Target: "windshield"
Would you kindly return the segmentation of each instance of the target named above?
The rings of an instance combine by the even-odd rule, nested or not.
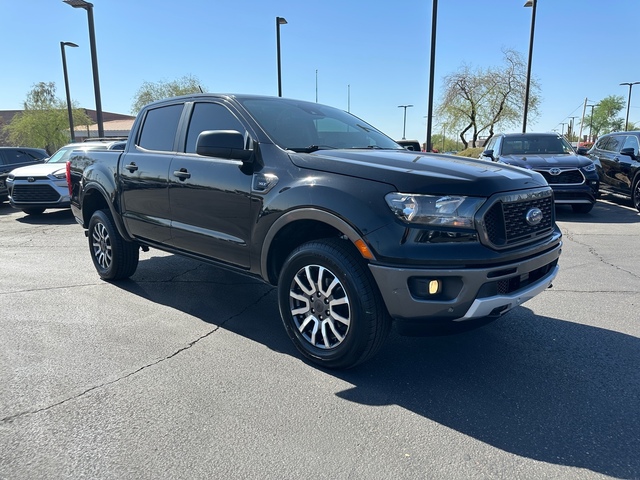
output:
[[[240,99],[241,103],[258,122],[273,141],[282,148],[300,152],[310,152],[321,149],[360,149],[364,148],[387,149],[404,149],[400,145],[370,125],[355,116],[338,109],[315,103],[276,98],[261,98],[259,99]]]
[[[574,153],[572,146],[562,136],[546,135],[528,135],[504,137],[503,141],[501,155],[547,154],[552,154],[556,155],[565,154],[570,154]]]
[[[99,149],[106,149],[106,147],[100,146],[94,146],[90,147],[86,146],[85,147],[71,146],[66,146],[61,148],[52,155],[45,163],[63,163],[67,161],[71,155],[72,152],[79,151],[83,151]]]

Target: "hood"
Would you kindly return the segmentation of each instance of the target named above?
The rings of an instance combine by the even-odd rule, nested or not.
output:
[[[592,163],[590,159],[581,155],[569,154],[527,154],[523,155],[504,155],[499,158],[500,162],[525,168],[533,169],[559,167],[584,167]]]
[[[59,170],[65,170],[67,164],[63,163],[42,163],[44,164],[39,164],[21,167],[14,169],[10,173],[16,177],[20,177],[33,176],[43,177],[51,174]]]
[[[500,192],[542,187],[548,185],[540,174],[507,165],[462,157],[408,151],[404,150],[321,150],[308,154],[303,153],[290,155],[292,161],[297,167],[336,173],[391,184],[398,192],[419,194],[487,196]]]

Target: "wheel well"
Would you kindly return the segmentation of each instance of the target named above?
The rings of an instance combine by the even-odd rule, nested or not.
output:
[[[280,230],[272,240],[268,255],[267,267],[268,279],[271,284],[276,285],[283,265],[286,259],[293,250],[299,246],[310,241],[326,238],[339,237],[344,237],[343,233],[331,225],[315,220],[298,220],[288,224]],[[347,243],[357,250],[348,240]]]
[[[109,209],[109,206],[106,200],[102,194],[96,190],[92,189],[85,193],[82,202],[82,212],[84,225],[88,225],[92,215],[95,211],[105,209]]]

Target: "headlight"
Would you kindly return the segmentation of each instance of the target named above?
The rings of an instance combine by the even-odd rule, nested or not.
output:
[[[444,195],[440,196],[397,193],[386,194],[385,199],[390,208],[397,217],[408,223],[464,228],[474,228],[474,215],[484,202],[485,198]]]
[[[590,164],[584,167],[582,167],[583,170],[587,172],[591,172],[596,170],[595,162]]]
[[[66,167],[65,169],[61,169],[54,172],[51,174],[57,179],[66,179]]]

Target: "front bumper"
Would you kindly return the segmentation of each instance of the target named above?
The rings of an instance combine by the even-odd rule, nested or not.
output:
[[[390,315],[399,323],[405,322],[414,325],[438,325],[499,316],[529,300],[551,286],[558,271],[558,260],[561,250],[561,242],[553,248],[535,257],[502,265],[482,268],[439,269],[419,268],[402,268],[370,264],[370,269],[376,281]],[[442,285],[441,291],[431,296],[420,287],[431,280],[439,280]]]

